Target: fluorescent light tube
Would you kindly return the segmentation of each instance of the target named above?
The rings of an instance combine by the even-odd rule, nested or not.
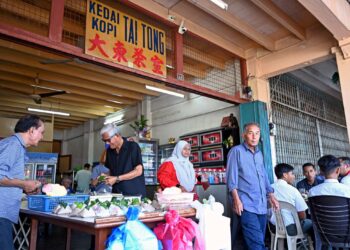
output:
[[[179,97],[184,98],[184,95],[183,94],[172,91],[167,90],[152,86],[148,85],[146,85],[146,89],[147,89],[163,93]]]
[[[121,102],[112,100],[108,100],[106,101],[112,102],[118,104],[124,104]]]
[[[70,116],[70,114],[68,113],[56,111],[47,110],[41,109],[31,108],[27,108],[28,111],[38,112],[42,113],[53,114],[64,116]]]
[[[209,0],[221,8],[225,10],[229,9],[228,8],[228,4],[222,0]]]
[[[123,114],[119,115],[121,114],[114,116],[112,115],[108,117],[105,118],[104,126],[105,125],[110,123],[114,123],[119,124],[124,121],[124,116]]]

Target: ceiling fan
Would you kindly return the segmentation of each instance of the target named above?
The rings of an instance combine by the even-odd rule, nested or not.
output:
[[[33,94],[30,95],[30,96],[36,104],[42,104],[42,98],[50,97],[53,96],[57,95],[66,94],[67,92],[63,90],[57,90],[52,92],[37,94],[35,93],[37,88],[41,86],[40,85],[39,75],[38,73],[35,79],[35,82],[36,84],[32,86],[34,87]]]

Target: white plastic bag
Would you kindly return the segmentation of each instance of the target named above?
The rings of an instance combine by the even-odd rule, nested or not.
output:
[[[215,198],[211,196],[207,204],[201,204],[200,202],[196,201],[192,203],[192,207],[193,207],[197,210],[196,217],[199,221],[199,227],[203,238],[205,242],[205,250],[230,250],[231,248],[230,218],[226,217],[222,215],[223,211],[223,206],[220,202],[215,202]]]

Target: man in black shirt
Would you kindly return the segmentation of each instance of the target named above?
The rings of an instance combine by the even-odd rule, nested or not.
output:
[[[112,124],[107,124],[102,128],[100,133],[103,141],[109,144],[109,148],[107,149],[105,166],[110,169],[110,176],[106,177],[106,184],[113,186],[112,193],[121,193],[124,195],[141,195],[145,198],[146,192],[145,181],[144,176],[141,152],[139,145],[135,142],[129,141],[122,137],[117,126]]]

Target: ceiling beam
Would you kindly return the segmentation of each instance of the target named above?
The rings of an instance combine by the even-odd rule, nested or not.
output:
[[[126,80],[127,82],[124,84],[128,84],[130,83],[140,85],[144,84],[145,85],[149,84],[152,85],[157,85],[158,83],[154,81],[142,78],[129,74],[121,72],[115,69],[111,69],[107,67],[103,67],[88,62],[82,61],[74,61],[74,59],[61,56],[54,54],[41,50],[34,48],[29,47],[4,40],[0,40],[0,47],[6,48],[10,48],[17,51],[27,54],[35,56],[35,58],[41,58],[39,62],[51,59],[53,62],[56,60],[57,62],[67,60],[72,60],[72,62],[67,62],[65,65],[68,67],[75,67],[83,69],[92,72],[101,73],[101,74],[110,76],[117,81],[119,80],[122,81]],[[143,99],[143,95],[141,94],[123,90],[124,89],[116,89],[118,92],[125,97],[141,100]],[[153,96],[158,96],[157,92],[150,91],[148,90],[147,94]],[[51,63],[51,65],[59,65],[59,63]],[[108,92],[110,92],[110,88]]]
[[[295,45],[280,51],[275,52],[262,56],[257,59],[258,71],[254,73],[255,77],[267,78],[308,66],[320,62],[324,61],[333,57],[331,53],[331,48],[336,46],[336,40],[334,40],[329,32],[321,26],[311,28],[306,31],[308,39]],[[249,64],[250,64],[248,59],[248,73],[252,73]]]
[[[302,5],[314,16],[329,30],[338,41],[345,39],[350,37],[350,5],[346,0],[341,1],[327,0],[297,0]]]
[[[23,114],[23,115],[31,113],[30,111],[29,111],[25,108],[17,108],[1,106],[0,104],[0,111],[11,113],[16,113]],[[88,118],[83,118],[68,116],[70,117],[61,117],[55,116],[54,120],[58,119],[67,120],[74,122],[78,124],[81,124],[89,120]],[[42,113],[41,115],[40,113],[40,117],[45,119],[45,121],[51,121],[52,115]]]
[[[231,27],[238,31],[247,37],[251,39],[270,51],[274,51],[275,49],[274,41],[267,36],[257,31],[250,26],[226,11],[217,6],[211,2],[207,0],[186,0],[189,2],[198,7],[209,14]]]
[[[91,112],[96,112],[92,114],[99,113],[96,115],[102,115],[115,112],[115,109],[108,108],[106,107],[102,108],[98,107],[96,110],[94,103],[95,100],[91,98],[72,94],[65,94],[56,96],[42,98],[42,102],[47,104],[63,107],[61,106],[73,107],[77,109],[84,109],[91,110]],[[9,81],[0,81],[0,87],[5,91],[10,89],[9,93],[20,98],[24,98],[30,101],[30,104],[34,102],[31,96],[33,93],[33,88],[28,86],[24,84],[16,83]],[[41,90],[36,93],[46,93]],[[89,102],[91,102],[91,106],[90,107]],[[81,102],[86,102],[84,103]]]
[[[36,58],[32,55],[26,54],[10,49],[0,47],[0,59],[10,62],[46,70],[52,72],[54,72],[84,80],[92,81],[96,83],[102,83],[109,86],[131,91],[147,95],[158,95],[153,91],[147,90],[144,85],[135,83],[117,80],[110,76],[101,74],[97,74],[88,70],[76,67],[69,67],[66,65],[58,64],[54,64],[46,65],[39,63],[42,58]]]
[[[88,114],[87,110],[75,108],[71,106],[72,107],[68,107],[65,105],[59,105],[61,106],[52,105],[45,103],[39,104],[41,105],[36,104],[30,100],[25,98],[16,97],[10,96],[6,90],[2,90],[0,96],[0,100],[5,101],[0,104],[3,106],[17,108],[23,108],[27,109],[29,107],[33,108],[46,109],[52,110],[53,109],[57,111],[67,112],[74,116],[89,118],[95,119],[101,116],[105,116],[104,114],[95,112],[91,112],[91,110]]]
[[[41,80],[36,84],[35,79],[28,77],[2,71],[0,70],[0,79],[15,82],[21,84],[29,85],[30,86],[37,85],[40,87],[31,87],[33,91],[35,89],[45,93],[51,90],[39,88],[42,87],[46,87],[56,89],[63,90],[70,94],[76,94],[82,96],[86,96],[95,99],[108,100],[112,100],[122,102],[121,98],[116,98],[116,96],[110,95],[102,92],[90,90],[84,88],[80,88],[63,84],[57,83]],[[114,108],[108,108],[104,107],[105,110],[109,112],[115,112]],[[125,104],[131,104],[131,102]]]
[[[0,61],[1,66],[1,70],[28,77],[35,79],[39,73],[39,81],[42,80],[50,82],[56,82],[80,88],[85,88],[94,91],[102,91],[107,93],[111,93],[112,95],[121,93],[119,91],[115,91],[115,89],[105,85],[96,83],[89,81],[84,80],[80,81],[76,78],[54,73],[55,72],[51,72],[23,65],[19,65],[14,63],[9,63],[5,61]],[[116,96],[111,100],[119,101],[126,105],[130,104],[134,104],[139,99],[135,100],[128,98],[123,98]],[[112,105],[112,102],[105,101],[97,102],[104,105],[116,106],[118,104]]]
[[[251,3],[252,2],[267,14],[275,20],[301,40],[305,40],[305,30],[299,25],[291,18],[279,8],[270,0],[263,0],[265,1],[257,0],[251,0]]]
[[[125,2],[124,0],[125,4],[134,5],[130,7],[136,6],[146,12],[152,13],[152,14],[157,16],[165,22],[169,22],[168,19],[168,14],[176,17],[172,25],[180,26],[181,20],[186,20],[186,26],[190,32],[198,36],[203,38],[212,43],[244,59],[245,54],[243,49],[234,43],[223,38],[218,34],[207,29],[199,24],[193,22],[187,19],[179,13],[172,11],[172,10],[162,6],[154,1],[134,0],[129,0]]]

